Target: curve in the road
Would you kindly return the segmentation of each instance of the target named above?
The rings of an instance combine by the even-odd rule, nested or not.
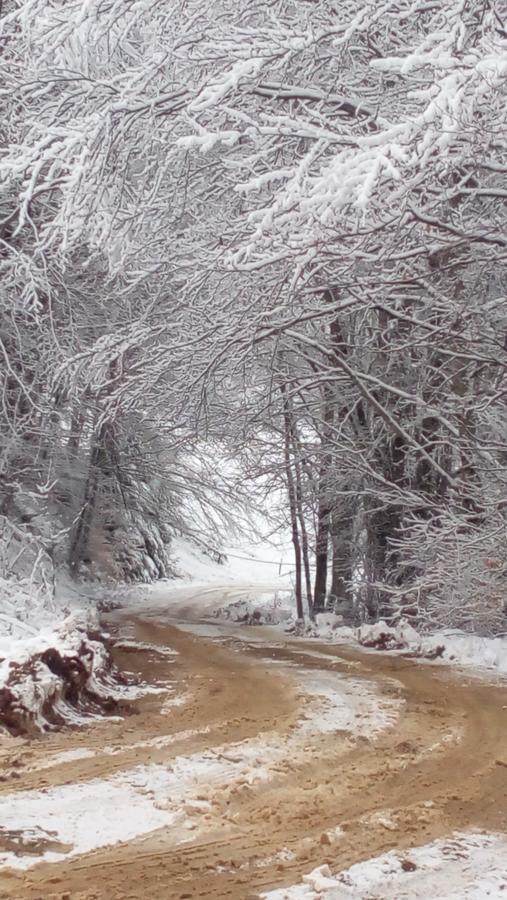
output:
[[[327,861],[335,870],[394,848],[411,847],[465,828],[507,831],[507,691],[503,688],[403,658],[359,652],[351,648],[293,642],[275,646],[262,642],[262,631],[247,633],[261,640],[238,642],[232,634],[225,644],[186,633],[172,624],[135,617],[125,621],[140,642],[171,647],[179,653],[174,659],[144,650],[118,650],[118,662],[152,684],[175,683],[188,701],[164,710],[164,694],[149,694],[140,701],[138,714],[120,722],[101,723],[86,730],[49,736],[29,746],[11,742],[3,763],[12,763],[19,777],[0,784],[4,797],[111,778],[140,766],[170,766],[173,760],[215,748],[215,757],[222,755],[228,781],[198,787],[193,792],[194,806],[187,811],[192,830],[166,826],[129,841],[55,863],[36,865],[25,872],[2,870],[0,888],[4,897],[133,900],[149,897],[244,900],[271,886],[295,883],[310,869]],[[396,724],[378,734],[310,731],[300,735],[303,697],[293,675],[302,668],[314,677],[330,673],[364,683],[365,694],[375,684],[380,703],[403,699]],[[239,745],[258,750],[249,761],[253,776],[235,776]],[[262,765],[263,742],[278,746],[268,777],[256,777],[255,766]]]

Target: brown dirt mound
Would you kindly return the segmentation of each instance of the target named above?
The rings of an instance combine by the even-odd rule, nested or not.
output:
[[[72,710],[82,715],[92,714],[131,713],[134,707],[124,701],[116,699],[106,691],[100,693],[91,685],[99,683],[105,677],[124,685],[127,679],[114,667],[107,639],[91,631],[84,637],[75,653],[66,654],[54,647],[34,655],[24,663],[11,663],[11,670],[6,685],[0,689],[0,725],[13,736],[31,735],[41,731],[53,730],[67,724]],[[99,672],[95,667],[95,652],[90,642],[100,640],[107,651],[101,655],[101,664]]]

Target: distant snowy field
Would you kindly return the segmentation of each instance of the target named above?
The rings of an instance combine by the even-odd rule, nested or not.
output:
[[[289,590],[292,586],[293,560],[292,547],[283,534],[278,540],[254,540],[253,538],[223,547],[223,562],[219,564],[212,558],[201,552],[198,547],[187,540],[177,536],[173,540],[171,546],[171,554],[176,572],[183,580],[198,584],[251,582],[258,585],[266,584],[271,590],[279,586]]]

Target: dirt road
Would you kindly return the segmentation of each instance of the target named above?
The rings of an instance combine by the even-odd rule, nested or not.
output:
[[[164,898],[251,898],[268,887],[294,883],[312,868],[327,861],[335,870],[393,848],[408,848],[466,827],[507,832],[507,689],[415,661],[311,642],[271,640],[261,628],[225,629],[214,635],[189,633],[172,623],[130,615],[113,624],[145,647],[126,646],[117,650],[117,662],[160,690],[136,700],[137,713],[124,720],[97,723],[82,730],[49,735],[29,744],[13,740],[3,745],[3,769],[11,774],[0,784],[1,802],[13,802],[13,796],[47,798],[55,818],[64,815],[58,801],[68,790],[91,790],[98,829],[107,812],[101,784],[122,785],[127,773],[173,773],[162,802],[152,786],[144,789],[168,823],[122,842],[49,863],[38,863],[23,871],[5,868],[0,871],[0,896],[11,898],[51,898],[81,900]],[[313,711],[319,683],[329,692],[336,681],[342,691],[352,684],[358,727],[335,727]],[[62,840],[4,832],[0,850],[26,853],[34,864],[43,850],[63,855],[73,849]],[[183,604],[174,614],[180,618],[196,610]],[[318,687],[309,696],[304,689],[304,679]],[[363,685],[366,707],[356,706]],[[136,808],[128,810],[135,832]],[[119,805],[118,820],[127,815]],[[153,648],[170,649],[169,656]]]

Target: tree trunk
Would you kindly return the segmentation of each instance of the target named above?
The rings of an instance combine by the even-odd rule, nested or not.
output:
[[[302,560],[301,545],[298,526],[298,519],[297,496],[291,457],[291,438],[292,426],[289,402],[287,398],[285,385],[281,384],[281,390],[283,401],[284,445],[284,453],[285,471],[289,503],[292,541],[294,550],[295,566],[295,594],[297,615],[298,619],[304,620],[304,614],[302,592]]]
[[[332,427],[334,420],[334,392],[329,386],[325,385],[323,391],[324,396],[323,409],[323,426],[321,438],[321,461],[319,471],[316,546],[316,570],[314,592],[314,609],[325,609],[329,550],[330,522],[331,509],[330,504],[330,479],[333,465],[332,456]]]
[[[76,575],[80,563],[85,558],[98,495],[100,476],[106,471],[108,454],[107,450],[108,438],[110,438],[111,423],[105,422],[101,427],[98,433],[92,439],[92,443],[88,469],[81,508],[71,539],[68,558],[70,571]]]
[[[101,447],[97,436],[97,441],[93,444],[90,459],[81,510],[75,525],[69,548],[69,569],[73,574],[77,574],[80,563],[84,558],[89,541],[89,536],[98,492],[99,470]]]
[[[317,612],[325,607],[326,597],[327,578],[329,549],[330,519],[330,511],[327,502],[321,495],[318,502],[316,546],[316,569],[314,593],[314,607]]]
[[[341,508],[332,513],[330,526],[332,550],[332,579],[329,598],[333,603],[335,611],[348,619],[354,616],[353,602],[353,594],[351,586],[353,572],[352,547],[352,517],[348,510]]]
[[[303,489],[300,444],[293,423],[291,429],[292,446],[294,453],[294,462],[296,505],[300,532],[300,536],[307,605],[310,618],[314,619],[314,607],[312,593],[311,574],[308,533],[307,531],[303,506]]]

